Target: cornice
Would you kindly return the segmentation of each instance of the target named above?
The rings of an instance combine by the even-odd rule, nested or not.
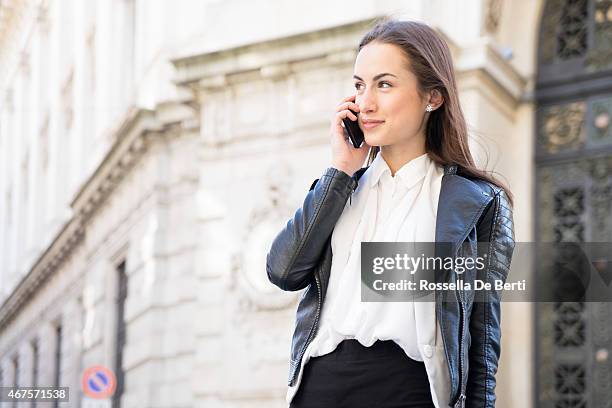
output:
[[[84,236],[84,229],[81,219],[77,217],[73,217],[65,225],[44,253],[39,258],[26,276],[21,281],[17,287],[5,301],[0,308],[0,332],[8,325],[14,316],[18,314],[20,308],[32,297],[34,293],[52,274],[57,269],[62,265]]]
[[[158,110],[130,109],[121,124],[114,133],[116,140],[98,167],[78,192],[71,204],[73,214],[49,246],[36,261],[30,270],[0,307],[0,332],[18,315],[19,311],[54,273],[58,270],[78,245],[83,242],[88,221],[109,196],[115,186],[123,179],[133,166],[145,153],[152,140],[164,134],[176,135],[183,130],[191,130],[194,125],[193,109],[181,102],[168,102],[158,106]]]
[[[106,198],[131,167],[134,162],[143,154],[147,146],[146,135],[152,133],[157,133],[164,130],[156,119],[154,110],[132,109],[127,114],[123,122],[116,133],[115,142],[90,178],[77,193],[71,204],[72,209],[86,222],[91,217],[93,213]]]
[[[221,50],[215,50],[172,60],[176,70],[174,82],[178,85],[185,85],[197,91],[214,91],[240,82],[253,80],[253,73],[262,80],[288,77],[305,65],[300,62],[309,61],[316,61],[316,66],[352,65],[357,53],[357,45],[362,36],[371,26],[373,18],[344,25]],[[480,87],[483,93],[492,95],[498,108],[507,115],[512,116],[518,105],[524,101],[528,82],[499,52],[491,37],[487,36],[470,45],[463,47],[457,44],[439,27],[433,27],[442,36],[449,46],[452,55],[459,84],[462,88]]]
[[[219,50],[213,50],[190,56],[173,59],[172,62],[176,70],[174,82],[179,85],[186,85],[193,88],[215,88],[236,82],[232,80],[235,75],[257,70],[262,79],[272,79],[286,76],[292,72],[293,68],[292,63],[313,60],[321,60],[328,65],[353,63],[356,55],[358,42],[366,31],[370,28],[374,18],[370,18],[346,24],[245,45]]]

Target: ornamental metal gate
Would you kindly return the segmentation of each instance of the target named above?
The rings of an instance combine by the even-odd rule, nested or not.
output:
[[[541,21],[536,89],[536,240],[543,242],[612,242],[612,31],[612,0],[549,0],[545,3]],[[536,304],[536,406],[544,408],[612,408],[612,303],[560,302]]]

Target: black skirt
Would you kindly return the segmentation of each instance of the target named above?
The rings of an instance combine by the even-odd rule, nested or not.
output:
[[[396,342],[391,340],[377,341],[370,347],[364,347],[356,339],[343,340],[332,353],[312,358],[305,364],[300,385],[290,404],[290,408],[414,408],[434,408],[431,395],[429,382],[424,363],[411,359]]]

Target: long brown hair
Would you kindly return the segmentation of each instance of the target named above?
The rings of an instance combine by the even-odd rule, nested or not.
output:
[[[426,127],[426,150],[431,159],[440,165],[455,164],[462,175],[487,181],[504,190],[512,207],[513,205],[513,196],[508,187],[488,172],[477,168],[469,149],[467,126],[459,101],[451,53],[448,45],[434,29],[423,23],[414,21],[399,21],[387,16],[375,22],[375,26],[363,37],[358,46],[358,51],[371,42],[397,45],[408,59],[407,68],[417,77],[419,94],[422,99],[425,93],[435,89],[441,93],[444,101],[441,106],[431,112]],[[377,145],[370,149],[367,165],[371,164],[380,149]]]

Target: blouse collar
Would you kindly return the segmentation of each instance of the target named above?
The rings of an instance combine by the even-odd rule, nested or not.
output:
[[[406,163],[396,172],[395,177],[399,177],[400,181],[409,189],[424,177],[431,162],[431,160],[428,154],[424,152],[424,154],[413,159]],[[370,187],[374,187],[385,174],[389,177],[391,177],[391,171],[383,157],[380,150],[370,166],[372,174],[370,180]]]

